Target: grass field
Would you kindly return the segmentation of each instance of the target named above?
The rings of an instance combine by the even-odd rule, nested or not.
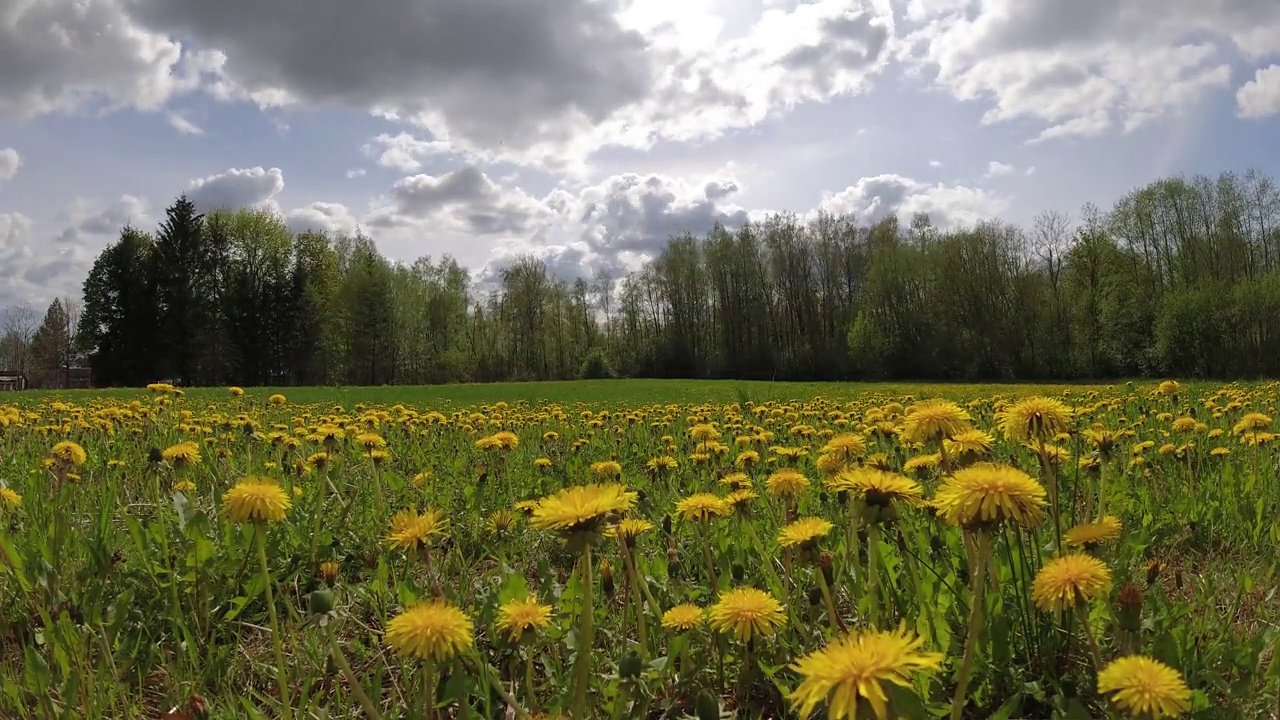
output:
[[[296,404],[390,405],[400,403],[429,407],[440,405],[462,407],[499,402],[539,405],[549,403],[629,406],[648,403],[730,403],[751,400],[756,402],[810,400],[814,398],[851,399],[870,395],[969,398],[998,393],[1007,395],[1046,394],[1058,395],[1064,390],[1072,392],[1102,391],[1115,385],[1091,384],[1050,385],[1032,384],[790,382],[707,380],[622,379],[608,380],[484,383],[425,386],[255,388],[253,395],[262,399],[279,392]],[[75,391],[35,391],[13,394],[17,396],[59,397],[74,401],[84,397],[133,398],[139,392],[135,389]],[[193,400],[220,400],[226,397],[225,388],[193,388],[186,393]]]
[[[1275,549],[1280,541],[1280,472],[1273,424],[1278,384],[1146,383],[1068,386],[623,380],[400,388],[144,389],[0,394],[0,718],[680,718],[924,718],[1275,717],[1280,698]]]

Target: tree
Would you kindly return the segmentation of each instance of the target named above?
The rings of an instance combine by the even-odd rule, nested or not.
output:
[[[0,365],[5,369],[26,373],[31,367],[31,345],[37,326],[37,314],[27,305],[18,305],[6,309],[3,314],[0,338]]]
[[[73,357],[73,332],[71,315],[60,298],[54,300],[48,308],[42,322],[33,337],[31,347],[33,363],[32,381],[35,385],[49,387],[66,384]]]

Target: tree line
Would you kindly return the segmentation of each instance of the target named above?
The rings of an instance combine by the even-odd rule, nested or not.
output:
[[[218,210],[201,215],[186,197],[177,198],[154,234],[129,226],[97,259],[87,278],[76,331],[63,355],[85,358],[98,385],[137,385],[168,378],[190,385],[399,384],[621,376],[807,379],[1072,379],[1154,375],[1244,377],[1280,375],[1280,186],[1270,177],[1253,171],[1216,177],[1166,178],[1131,191],[1106,212],[1087,204],[1074,221],[1058,211],[1041,213],[1028,228],[993,219],[967,227],[938,229],[926,215],[864,223],[850,215],[820,214],[809,220],[783,213],[733,229],[717,225],[699,237],[690,232],[672,238],[655,258],[627,276],[561,281],[534,257],[517,258],[489,287],[480,285],[450,257],[393,263],[363,234],[292,233],[282,219],[264,210]],[[50,309],[43,325],[69,325]]]

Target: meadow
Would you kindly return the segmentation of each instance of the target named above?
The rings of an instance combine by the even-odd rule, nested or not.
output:
[[[1273,419],[1280,383],[1139,382],[1075,386],[777,383],[622,380],[377,388],[147,389],[0,394],[0,718],[699,718],[1275,718],[1280,707],[1275,551],[1280,540],[1280,470]]]

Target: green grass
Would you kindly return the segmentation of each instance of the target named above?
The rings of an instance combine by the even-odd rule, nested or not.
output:
[[[504,401],[510,404],[522,402],[533,406],[550,403],[562,404],[629,405],[652,403],[719,403],[811,400],[816,397],[843,399],[867,395],[965,398],[994,393],[1013,395],[1036,393],[1085,392],[1107,388],[1107,384],[1021,384],[800,382],[662,379],[597,380],[486,383],[416,386],[247,388],[250,395],[264,397],[279,391],[292,402],[307,404],[339,404],[349,407],[361,402],[372,405],[401,403],[418,406],[470,406]],[[13,398],[63,397],[78,403],[88,397],[129,398],[138,396],[138,388],[64,391],[32,391],[12,394]],[[194,388],[186,391],[190,399],[220,399],[226,397],[226,388]]]

